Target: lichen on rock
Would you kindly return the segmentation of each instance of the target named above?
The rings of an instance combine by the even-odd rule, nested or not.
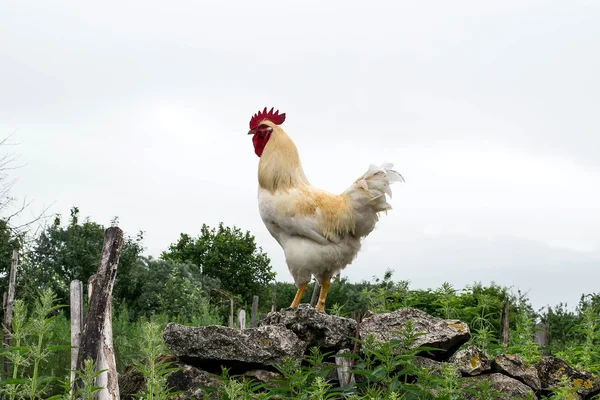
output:
[[[273,369],[275,365],[283,363],[287,357],[298,363],[302,361],[307,345],[291,331],[280,325],[262,326],[258,328],[240,330],[221,326],[213,326],[193,327],[172,323],[168,323],[164,330],[163,336],[167,348],[182,361],[201,368],[211,372],[220,372],[222,366],[231,368],[234,373],[240,370],[244,371],[250,369],[262,368]]]
[[[457,369],[463,374],[469,376],[475,376],[491,370],[491,363],[487,356],[479,349],[473,345],[458,351],[450,357],[449,361],[456,366]]]
[[[417,337],[410,349],[415,349],[422,346],[435,348],[443,350],[432,354],[433,359],[447,359],[459,348],[470,339],[471,335],[468,325],[458,320],[447,320],[434,317],[420,310],[412,308],[403,308],[390,313],[374,314],[367,315],[363,320],[360,326],[360,337],[363,341],[370,335],[374,335],[375,342],[385,342],[393,340],[401,340],[403,336],[402,332],[405,328],[405,324],[409,321],[414,325],[415,331],[422,334]]]
[[[550,389],[560,387],[562,377],[567,377],[580,395],[586,398],[592,397],[600,393],[600,379],[592,374],[591,372],[578,369],[572,367],[562,360],[551,356],[545,356],[538,362],[534,366],[538,373],[541,383],[542,389]]]
[[[518,354],[501,354],[496,356],[493,362],[493,367],[495,371],[514,378],[526,384],[536,391],[541,390],[541,383],[536,368],[527,365]]]
[[[268,326],[278,324],[282,325],[296,334],[307,346],[307,351],[314,346],[320,348],[322,352],[336,352],[344,348],[352,348],[354,343],[351,338],[355,335],[357,322],[353,319],[326,314],[315,310],[314,308],[307,304],[301,304],[294,309],[290,308],[283,309],[278,312],[271,312],[261,321],[259,326]]]

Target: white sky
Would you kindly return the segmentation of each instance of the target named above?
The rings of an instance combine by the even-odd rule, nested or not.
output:
[[[289,115],[283,127],[298,145],[305,171],[314,185],[336,192],[342,191],[372,163],[393,162],[407,183],[394,185],[393,209],[366,241],[357,261],[343,272],[353,280],[382,275],[386,268],[396,269],[395,279],[409,279],[415,288],[439,287],[445,280],[460,288],[474,281],[501,283],[529,292],[534,307],[566,301],[574,306],[582,293],[600,292],[600,111],[600,4],[596,1],[419,1],[228,1],[176,2],[106,1],[94,4],[71,1],[4,1],[0,15],[0,137],[17,130],[18,150],[26,167],[16,171],[15,196],[32,198],[36,209],[52,204],[51,211],[67,216],[70,206],[79,206],[83,215],[105,224],[116,214],[127,233],[145,230],[148,254],[156,256],[182,233],[197,234],[203,222],[214,226],[220,221],[251,231],[271,258],[279,280],[291,281],[279,246],[266,231],[256,208],[256,158],[247,132],[249,117],[264,106],[274,106]]]

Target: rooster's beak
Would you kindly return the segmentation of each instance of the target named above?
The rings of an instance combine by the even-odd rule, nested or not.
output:
[[[255,130],[250,130],[248,133],[248,135],[254,135],[256,133]]]

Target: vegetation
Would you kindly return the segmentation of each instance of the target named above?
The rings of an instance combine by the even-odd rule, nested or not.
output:
[[[72,280],[80,280],[86,283],[88,278],[97,271],[104,237],[105,228],[101,225],[91,221],[87,218],[82,221],[78,207],[72,207],[70,217],[66,226],[62,226],[62,218],[58,214],[54,219],[53,223],[46,227],[33,241],[33,245],[26,248],[20,262],[22,270],[19,274],[19,291],[34,296],[37,290],[51,288],[57,296],[57,300],[62,304],[68,304],[69,296],[69,285]],[[131,301],[132,295],[129,291],[129,281],[136,274],[133,270],[143,249],[141,243],[144,236],[140,233],[136,238],[126,237],[119,260],[119,278],[115,285],[114,294],[116,301]]]
[[[216,227],[202,226],[196,236],[184,233],[156,259],[143,256],[143,232],[126,237],[122,250],[113,295],[113,329],[117,366],[120,373],[133,366],[143,373],[147,384],[141,399],[170,399],[174,394],[165,383],[174,366],[164,361],[166,352],[161,335],[164,325],[170,321],[199,326],[224,323],[229,312],[230,299],[234,299],[236,307],[249,308],[253,295],[260,295],[259,314],[288,306],[296,291],[292,283],[276,282],[269,259],[250,233],[220,224]],[[0,262],[0,289],[6,291],[12,251],[17,247],[19,256],[11,345],[1,349],[0,356],[8,361],[8,375],[0,381],[0,396],[4,399],[91,399],[99,388],[94,386],[95,368],[89,361],[77,374],[84,384],[76,393],[70,393],[69,380],[70,369],[69,283],[75,279],[85,282],[97,271],[105,227],[81,215],[77,207],[72,208],[67,222],[59,215],[36,233],[16,228],[5,211],[11,200],[0,160]],[[446,283],[435,289],[412,289],[408,281],[394,281],[390,270],[380,279],[353,283],[344,278],[335,280],[328,295],[328,313],[352,317],[367,311],[386,312],[405,307],[415,307],[437,317],[461,319],[469,324],[473,334],[470,342],[490,356],[500,353],[518,353],[529,363],[539,360],[542,351],[532,340],[534,322],[540,321],[549,324],[552,341],[548,351],[576,367],[600,374],[600,294],[583,294],[576,309],[570,311],[563,303],[539,310],[532,309],[525,295],[494,283],[486,285],[477,282],[459,290]],[[354,373],[360,379],[345,388],[332,388],[326,379],[331,367],[323,362],[326,356],[313,349],[306,365],[299,367],[287,362],[278,367],[283,379],[269,384],[258,384],[223,372],[224,385],[217,393],[223,399],[261,399],[276,396],[291,399],[430,399],[459,399],[476,390],[478,399],[495,398],[489,385],[470,386],[449,366],[438,372],[417,367],[410,345],[417,336],[412,326],[406,325],[401,341],[377,344],[368,338],[361,342],[362,354],[347,356],[355,358]],[[500,320],[504,303],[508,298],[510,313],[510,344],[499,344]],[[573,398],[574,388],[567,381],[548,398],[557,400]],[[304,302],[310,300],[311,287],[305,295]]]
[[[362,351],[360,356],[348,355],[355,358],[355,374],[362,377],[357,383],[343,388],[333,388],[325,379],[331,367],[323,361],[326,355],[313,349],[306,366],[296,367],[290,362],[277,367],[284,378],[266,385],[231,376],[224,370],[222,376],[225,382],[218,394],[223,399],[268,398],[277,395],[290,399],[319,398],[376,399],[458,399],[475,390],[480,398],[494,398],[493,392],[484,383],[474,387],[449,366],[438,372],[418,367],[414,362],[416,351],[408,349],[418,334],[409,323],[404,329],[403,340],[379,345],[369,339],[360,342]],[[10,378],[0,382],[0,394],[6,399],[27,399],[50,398],[56,399],[89,398],[97,388],[93,386],[94,368],[90,365],[78,373],[86,383],[75,397],[70,397],[68,390],[69,356],[69,325],[64,308],[57,304],[57,297],[50,288],[38,293],[38,297],[30,306],[21,297],[14,302],[13,345],[1,354],[10,360]],[[436,290],[410,290],[405,283],[393,284],[394,290],[389,292],[391,283],[389,275],[383,281],[363,285],[358,297],[366,306],[382,312],[395,310],[406,305],[417,306],[423,298],[431,298],[438,307],[426,311],[439,316],[449,315],[472,323],[474,337],[465,345],[476,344],[490,356],[497,352],[518,353],[529,362],[536,362],[541,356],[540,349],[531,341],[532,311],[523,298],[512,297],[511,342],[505,349],[497,343],[496,317],[500,307],[499,296],[506,293],[505,289],[493,285],[488,287],[475,284],[461,291],[454,290],[447,284]],[[173,369],[170,363],[159,361],[166,353],[161,334],[164,325],[170,321],[196,325],[219,324],[223,322],[207,300],[203,308],[196,308],[194,314],[170,314],[167,308],[160,313],[133,317],[125,302],[115,314],[114,337],[118,369],[123,372],[127,366],[135,366],[146,376],[147,386],[142,398],[153,399],[168,399],[173,395],[166,383],[166,378]],[[596,296],[583,296],[577,311],[568,315],[576,335],[566,343],[554,344],[555,354],[577,367],[599,374],[600,340],[599,307]],[[567,399],[575,390],[566,380],[562,386],[549,399]],[[547,311],[542,317],[555,316],[556,311]]]
[[[362,350],[361,356],[347,355],[355,359],[354,373],[361,378],[356,383],[343,388],[333,388],[325,378],[332,368],[323,362],[326,355],[313,348],[306,366],[296,367],[291,362],[278,366],[282,379],[266,385],[231,376],[224,370],[222,376],[225,382],[218,394],[223,399],[269,398],[276,395],[291,399],[326,399],[343,397],[349,399],[459,399],[476,390],[479,399],[495,399],[492,389],[484,384],[473,386],[448,365],[442,371],[420,368],[414,362],[416,352],[409,349],[418,335],[411,324],[404,326],[403,340],[377,344],[370,338],[359,342]],[[75,397],[70,397],[68,390],[68,336],[68,322],[64,315],[64,310],[56,304],[56,296],[48,289],[39,294],[39,298],[29,308],[21,298],[15,301],[13,331],[13,346],[1,353],[10,359],[10,379],[4,380],[0,386],[0,394],[6,399],[29,399],[48,398],[57,399],[90,398],[97,388],[93,386],[94,369],[90,364],[77,373],[83,377],[85,384]],[[141,317],[134,321],[129,319],[127,309],[123,305],[115,319],[114,333],[119,369],[124,370],[126,365],[135,365],[145,376],[148,383],[142,398],[153,399],[166,399],[173,395],[166,383],[166,378],[173,369],[171,364],[159,361],[166,351],[161,336],[162,329],[170,317],[165,314],[153,315],[149,318]],[[597,319],[598,309],[585,298],[582,302],[582,313],[573,327],[582,335],[579,342],[574,341],[566,345],[578,350],[563,354],[572,356],[568,361],[581,368],[598,373],[598,358],[600,351],[596,345],[600,332]],[[523,341],[529,327],[525,324],[516,324],[511,334],[512,340],[509,347],[503,350],[510,353],[530,345],[529,361],[535,361],[541,354],[529,337],[527,345]],[[575,389],[566,380],[549,399],[569,399]],[[200,311],[194,321],[179,320],[179,322],[199,325],[215,323],[214,315]],[[452,300],[459,302],[462,295],[455,294]],[[517,313],[526,314],[528,309],[517,309]],[[522,315],[516,315],[516,321],[527,319]],[[485,312],[486,307],[479,304],[478,309]],[[483,340],[474,335],[472,341]],[[471,298],[471,291],[462,294]],[[391,304],[385,311],[393,309],[395,305]],[[488,342],[489,351],[495,347]]]
[[[269,259],[256,244],[254,238],[249,232],[243,233],[237,228],[225,227],[222,223],[216,228],[211,228],[204,224],[198,237],[193,238],[186,234],[182,234],[177,242],[169,247],[169,250],[162,253],[161,258],[172,261],[190,263],[199,267],[197,274],[209,276],[218,279],[225,288],[240,296],[244,304],[251,304],[253,296],[264,294],[268,284],[274,280],[275,274],[272,270]]]

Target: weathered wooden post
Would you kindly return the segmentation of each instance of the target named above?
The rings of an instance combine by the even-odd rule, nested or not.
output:
[[[509,321],[509,310],[510,306],[509,299],[508,296],[505,300],[502,314],[501,318],[500,329],[500,344],[504,346],[509,346],[509,336],[510,332]]]
[[[534,327],[535,330],[534,335],[534,341],[538,346],[542,347],[546,347],[550,345],[549,325],[542,323],[537,323]],[[541,349],[540,352],[545,355],[549,355],[551,353],[546,349]]]
[[[234,301],[232,297],[230,300],[230,310],[229,323],[229,327],[232,328],[234,327]]]
[[[14,299],[15,299],[16,273],[18,262],[18,249],[13,249],[11,260],[11,266],[9,276],[9,281],[8,292],[4,301],[4,325],[5,331],[3,343],[4,347],[10,347],[11,341],[12,323]],[[3,376],[8,378],[8,358],[4,356],[3,365]]]
[[[255,295],[254,294],[252,303],[251,314],[250,327],[255,329],[256,325],[257,319],[257,314],[259,302],[259,296]]]
[[[357,354],[358,350],[358,345],[359,345],[358,341],[360,334],[359,336],[360,330],[360,325],[362,321],[362,313],[363,312],[359,311],[356,319],[357,323],[355,333],[355,338],[357,339],[354,343],[353,353],[356,354]]]
[[[351,383],[355,383],[355,379],[353,374],[349,372],[353,367],[354,363],[354,358],[339,357],[335,357],[335,362],[337,366],[337,373],[341,388]],[[342,349],[336,354],[348,354],[352,352],[348,349]]]
[[[96,399],[107,399],[114,400],[120,398],[117,373],[112,338],[112,317],[111,313],[112,293],[121,249],[123,242],[123,231],[117,227],[109,227],[105,232],[101,259],[98,272],[92,282],[92,295],[89,299],[89,304],[77,359],[77,369],[83,370],[85,360],[91,359],[98,370],[101,353],[107,364],[101,369],[108,369],[97,378],[96,383],[99,387],[98,382],[105,380],[106,383],[101,391],[97,392]],[[74,388],[82,388],[82,383],[81,379],[76,379]]]
[[[100,351],[98,354],[98,358],[95,362],[95,371],[107,370],[108,364],[104,351]],[[89,276],[88,283],[88,305],[89,305],[93,296],[94,291],[94,287],[96,284],[97,278],[97,274]],[[95,385],[103,388],[107,388],[107,373],[103,371],[95,380]],[[101,399],[103,400],[108,399],[106,389],[104,389],[97,393],[95,400]],[[111,337],[112,339],[112,332]]]
[[[238,329],[242,330],[246,328],[246,313],[244,309],[240,309],[238,313]]]
[[[321,288],[320,284],[315,280],[315,282],[311,298],[310,302],[310,306],[315,307],[318,300],[319,295]]]
[[[83,285],[81,281],[77,280],[73,280],[70,284],[70,313],[71,335],[71,346],[75,346],[71,350],[71,365],[70,382],[71,388],[70,392],[72,395],[73,385],[76,375],[74,371],[77,367],[77,360],[79,348],[81,341],[81,333],[83,326]]]

